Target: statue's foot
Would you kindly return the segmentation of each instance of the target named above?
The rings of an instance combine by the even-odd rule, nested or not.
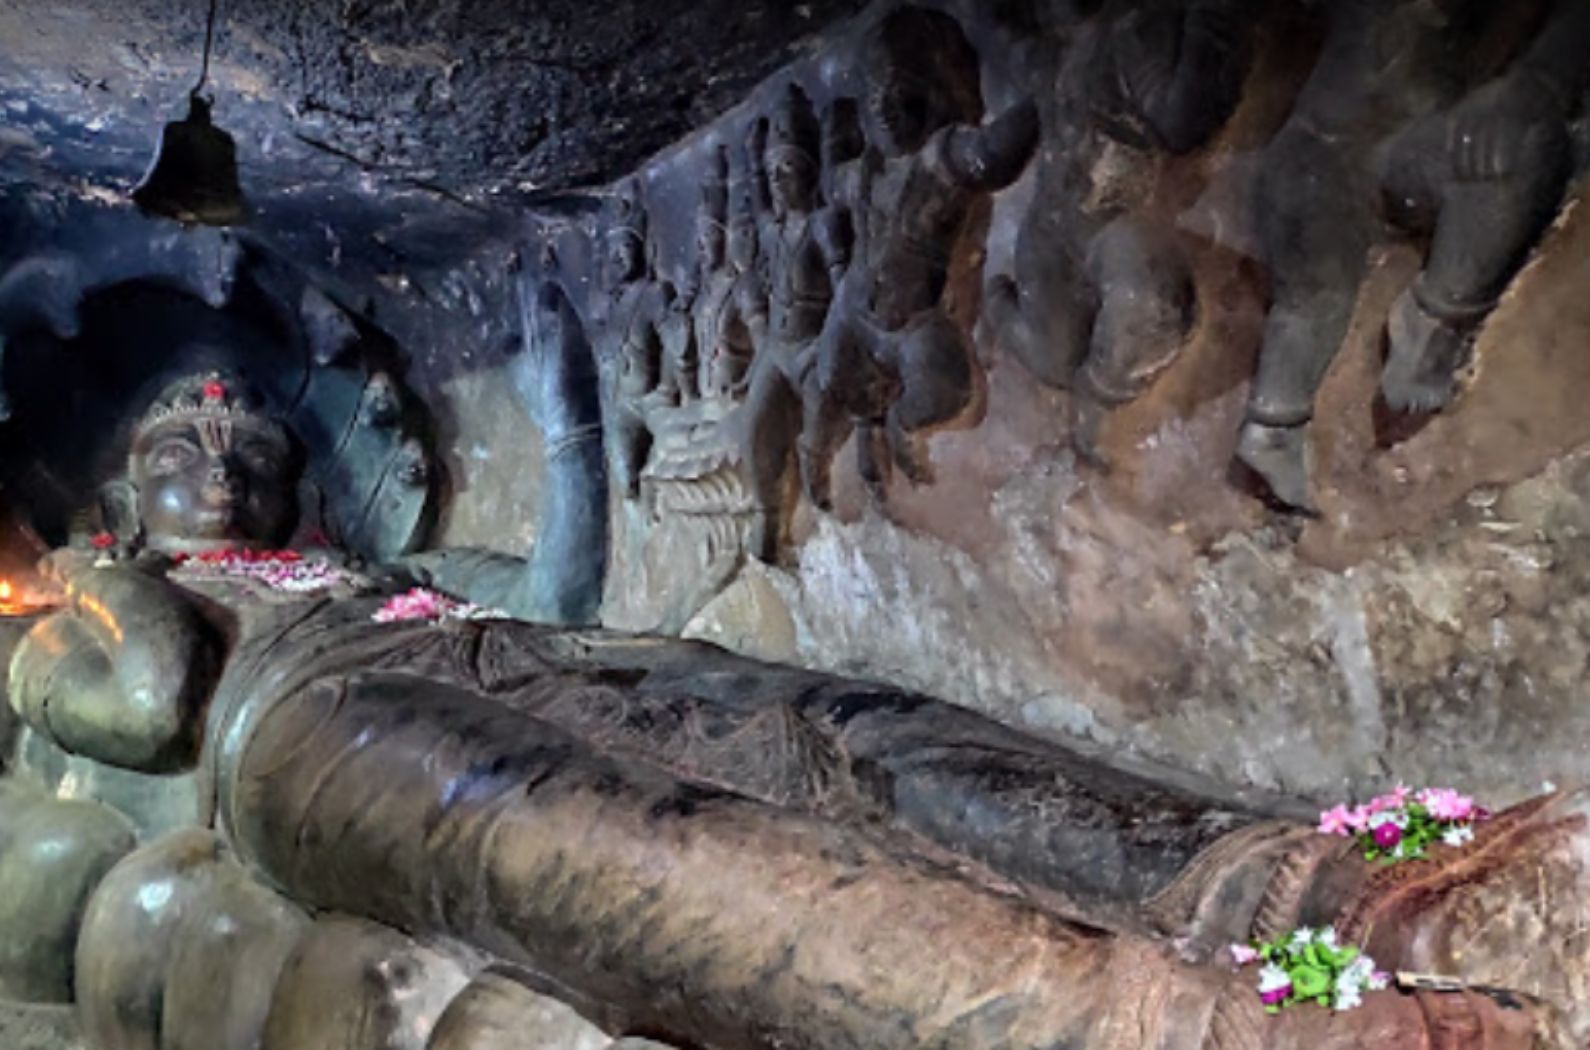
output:
[[[1095,398],[1079,393],[1072,399],[1072,423],[1071,440],[1073,448],[1081,459],[1099,471],[1109,474],[1113,465],[1108,457],[1099,446],[1099,436],[1110,408]]]
[[[1423,306],[1411,288],[1404,291],[1393,306],[1388,322],[1389,355],[1381,378],[1381,391],[1388,406],[1400,412],[1433,412],[1445,407],[1453,398],[1456,387],[1456,374],[1468,363],[1472,342],[1472,327],[1438,318]]]
[[[1390,866],[1362,866],[1355,875],[1361,882],[1335,921],[1340,934],[1356,942],[1367,940],[1370,953],[1385,968],[1453,977],[1472,985],[1522,992],[1554,1004],[1565,1016],[1578,1045],[1590,1045],[1590,788],[1531,800],[1480,824],[1476,840],[1459,850],[1436,845],[1427,859]]]
[[[1261,478],[1275,499],[1287,507],[1309,514],[1317,514],[1317,509],[1309,490],[1309,478],[1306,425],[1279,427],[1251,421],[1243,426],[1236,451],[1237,459]]]

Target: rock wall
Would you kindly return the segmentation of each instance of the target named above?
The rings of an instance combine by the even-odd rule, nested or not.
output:
[[[1577,404],[1590,372],[1590,231],[1582,185],[1585,9],[1569,2],[1268,4],[1223,0],[981,5],[875,5],[827,48],[765,82],[746,102],[576,210],[532,217],[521,283],[560,286],[577,306],[602,365],[614,536],[603,619],[613,626],[703,636],[758,655],[909,684],[1046,734],[1322,799],[1398,780],[1460,783],[1502,801],[1586,774],[1587,548],[1590,418]],[[534,449],[501,450],[511,364],[439,390],[458,487],[439,539],[518,543],[538,498]]]

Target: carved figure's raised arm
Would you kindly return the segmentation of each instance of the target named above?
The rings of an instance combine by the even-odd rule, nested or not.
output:
[[[1590,5],[1580,0],[1558,0],[1552,15],[1530,48],[1517,62],[1518,71],[1536,79],[1541,86],[1548,90],[1566,115],[1579,103],[1581,93],[1590,87],[1590,60],[1585,55],[1590,46]]]
[[[607,487],[596,364],[579,318],[560,285],[546,281],[521,289],[525,348],[513,367],[514,381],[534,423],[541,432],[546,463],[540,515],[532,553],[525,557],[484,550],[461,549],[426,552],[406,559],[403,565],[439,589],[534,621],[567,624],[593,624],[601,600],[607,555]]]
[[[994,120],[979,127],[954,126],[949,129],[943,142],[943,157],[950,173],[960,184],[977,189],[991,191],[1006,187],[1018,178],[1037,146],[1039,131],[1039,118],[1036,104],[1030,97],[1012,106]]]

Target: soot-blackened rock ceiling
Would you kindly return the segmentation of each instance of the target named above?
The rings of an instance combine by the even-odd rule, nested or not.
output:
[[[857,0],[811,0],[798,4],[638,0],[597,4],[566,0],[339,0],[226,0],[220,6],[211,83],[218,122],[237,137],[243,181],[253,203],[255,235],[280,238],[315,258],[374,249],[428,262],[496,229],[513,210],[557,191],[605,182],[737,102],[754,83],[819,42],[824,29],[864,6]],[[69,0],[59,3],[0,0],[0,185],[92,196],[118,195],[145,169],[160,124],[178,117],[199,69],[207,5],[201,0]]]

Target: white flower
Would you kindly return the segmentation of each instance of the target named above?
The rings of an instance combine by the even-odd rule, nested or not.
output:
[[[1315,931],[1307,927],[1300,927],[1293,934],[1288,946],[1291,951],[1298,952],[1305,951],[1314,941],[1316,935]]]
[[[1291,987],[1292,981],[1287,971],[1272,963],[1266,965],[1260,970],[1258,989],[1261,994],[1278,989]]]
[[[1337,948],[1337,934],[1333,927],[1327,927],[1317,933],[1315,937],[1316,943],[1329,948]]]
[[[1339,978],[1332,1007],[1337,1011],[1346,1011],[1362,1005],[1361,985],[1349,984],[1341,983]]]
[[[1365,955],[1360,955],[1344,969],[1337,979],[1339,987],[1349,984],[1356,987],[1366,984],[1375,971],[1374,961]]]
[[[1442,833],[1442,842],[1449,847],[1459,847],[1474,839],[1474,832],[1471,826],[1464,825],[1450,827]]]

